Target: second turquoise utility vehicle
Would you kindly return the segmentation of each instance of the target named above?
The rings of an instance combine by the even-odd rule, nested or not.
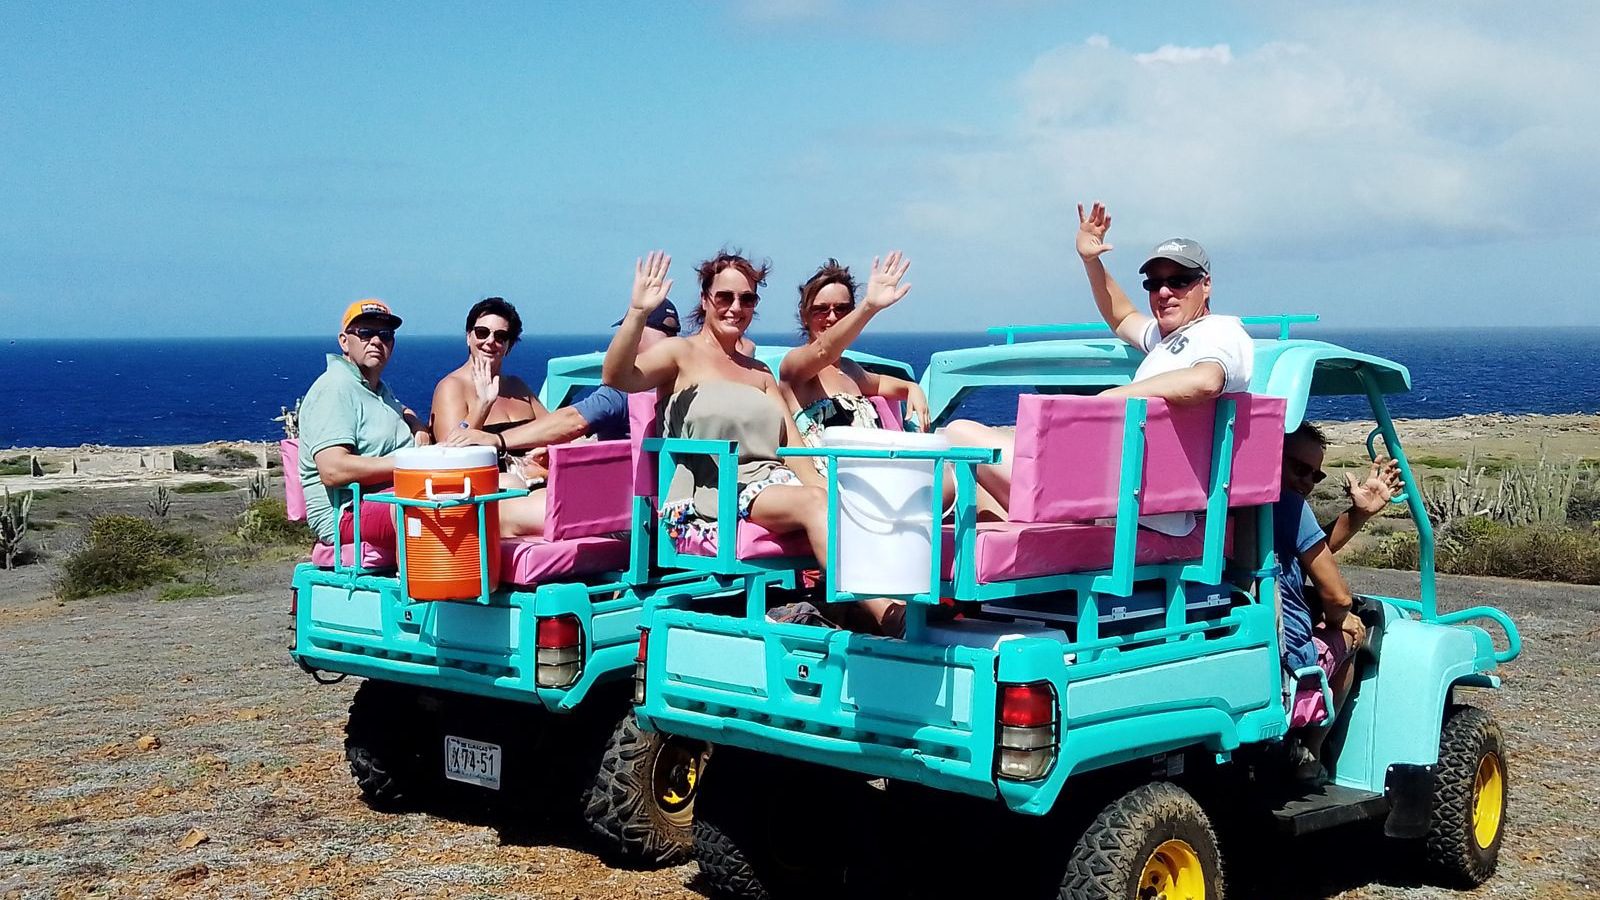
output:
[[[293,576],[294,661],[321,680],[353,675],[364,679],[355,693],[346,732],[346,755],[360,791],[375,804],[391,804],[451,789],[451,796],[516,800],[518,814],[538,815],[574,806],[607,850],[635,863],[663,864],[686,857],[698,780],[709,753],[705,741],[641,732],[628,704],[643,604],[657,594],[708,601],[794,584],[793,573],[696,562],[690,553],[671,571],[655,564],[650,493],[636,475],[651,402],[644,401],[633,441],[578,442],[550,448],[545,532],[541,538],[506,538],[498,546],[501,587],[489,589],[488,542],[478,541],[483,585],[476,598],[438,601],[412,598],[406,571],[406,528],[398,529],[398,545],[364,543],[357,516],[353,542],[317,546]],[[541,398],[553,410],[599,382],[601,353],[550,359]],[[486,505],[522,492],[481,493],[453,499],[414,499],[370,493],[364,498],[411,511],[473,508],[481,536]],[[893,361],[858,356],[869,367],[910,377],[909,368]],[[297,471],[298,444],[285,441],[285,472]],[[300,483],[287,479],[292,510]],[[359,485],[353,486],[355,508],[363,499]]]
[[[721,895],[758,897],[816,890],[822,877],[859,879],[860,869],[841,874],[850,816],[836,788],[875,780],[889,792],[961,794],[1068,829],[1067,838],[1011,862],[1044,869],[1055,894],[1076,899],[1221,896],[1223,860],[1214,822],[1254,808],[1291,835],[1361,820],[1380,820],[1389,837],[1416,842],[1433,875],[1450,884],[1476,886],[1493,874],[1503,834],[1509,775],[1502,732],[1486,711],[1466,704],[1472,690],[1499,687],[1494,669],[1520,653],[1518,630],[1504,613],[1487,605],[1441,614],[1435,597],[1433,536],[1384,396],[1410,388],[1410,373],[1398,363],[1323,342],[1290,338],[1289,325],[1308,316],[1245,321],[1279,326],[1278,339],[1257,341],[1251,390],[1196,407],[1093,395],[1131,380],[1141,356],[1111,338],[1051,339],[1093,326],[997,328],[1005,344],[936,353],[922,381],[936,424],[947,421],[978,392],[1019,391],[1009,521],[978,522],[974,467],[996,459],[988,450],[785,450],[828,460],[831,556],[819,601],[851,602],[834,577],[855,547],[840,544],[841,465],[852,459],[923,459],[953,473],[957,499],[947,518],[937,490],[923,516],[943,520],[922,590],[898,595],[907,602],[905,639],[882,638],[811,624],[770,621],[760,584],[735,608],[661,591],[647,599],[634,694],[644,728],[718,747],[699,794],[694,846],[706,885]],[[1319,670],[1286,672],[1281,661],[1273,523],[1284,435],[1300,425],[1311,397],[1365,396],[1377,426],[1371,434],[1399,464],[1422,559],[1418,599],[1360,596],[1356,609],[1371,638],[1358,657],[1357,684],[1323,750],[1331,784],[1302,788],[1287,774],[1288,696],[1295,687],[1320,687],[1329,716],[1333,701]],[[963,863],[936,850],[984,830],[975,820],[970,834],[926,833],[910,841],[945,878],[958,878]],[[1140,515],[1192,513],[1194,531],[1177,537],[1138,527]],[[717,451],[667,439],[663,453]],[[1503,628],[1507,645],[1497,648],[1484,622]],[[857,836],[872,847],[883,835]]]

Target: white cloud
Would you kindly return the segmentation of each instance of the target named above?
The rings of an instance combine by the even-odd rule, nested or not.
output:
[[[1491,16],[1481,21],[1443,9],[1305,9],[1274,25],[1276,39],[1250,48],[1227,44],[1129,49],[1102,35],[1040,55],[1017,80],[1017,118],[995,147],[952,148],[938,158],[929,186],[903,212],[927,234],[968,239],[985,227],[1001,227],[1013,242],[1035,240],[1015,223],[1070,222],[1073,202],[1105,198],[1124,227],[1115,230],[1125,242],[1188,232],[1255,254],[1292,257],[1309,243],[1341,253],[1408,245],[1434,246],[1600,230],[1600,102],[1592,49],[1600,35],[1600,10],[1574,2],[1565,16],[1545,11],[1508,29]]]

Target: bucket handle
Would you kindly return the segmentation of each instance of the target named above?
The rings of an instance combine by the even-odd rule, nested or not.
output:
[[[853,500],[851,493],[841,489],[838,494],[841,507],[851,513],[858,523],[864,527],[867,522],[886,527],[883,531],[869,528],[865,529],[875,534],[886,535],[892,533],[897,525],[923,525],[932,523],[931,508],[924,504],[924,508],[929,508],[930,512],[925,516],[897,518],[889,518],[857,504]],[[915,494],[919,498],[924,497],[925,489],[919,488]],[[931,491],[931,487],[925,490]]]
[[[426,478],[424,486],[426,499],[432,501],[463,500],[472,497],[472,484],[469,476],[463,476],[463,488],[461,492],[453,494],[445,493],[436,493],[433,486],[433,481],[431,477]]]

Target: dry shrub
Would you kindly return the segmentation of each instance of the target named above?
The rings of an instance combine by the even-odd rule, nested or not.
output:
[[[146,519],[127,515],[107,515],[92,519],[86,541],[65,559],[56,592],[64,599],[74,599],[94,595],[134,590],[169,579],[178,572],[181,561],[193,544],[187,536],[168,530]]]
[[[1509,525],[1481,517],[1461,518],[1437,531],[1436,562],[1439,571],[1452,574],[1497,576],[1521,579],[1600,585],[1600,529],[1593,526],[1539,525]],[[1354,564],[1386,568],[1417,569],[1419,557],[1417,537],[1413,531],[1386,536],[1352,557]]]

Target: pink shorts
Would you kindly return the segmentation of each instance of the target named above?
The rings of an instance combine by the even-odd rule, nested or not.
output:
[[[1330,684],[1339,670],[1350,661],[1351,655],[1343,632],[1318,627],[1313,633],[1313,642],[1316,650],[1317,664],[1324,672]],[[1295,691],[1290,710],[1290,727],[1294,728],[1322,723],[1327,717],[1321,686],[1306,679]]]
[[[385,548],[395,548],[397,540],[395,525],[395,506],[388,504],[363,500],[361,507],[361,537],[363,542],[371,546]],[[351,512],[347,509],[342,514],[340,520],[340,541],[354,541],[354,532]]]

